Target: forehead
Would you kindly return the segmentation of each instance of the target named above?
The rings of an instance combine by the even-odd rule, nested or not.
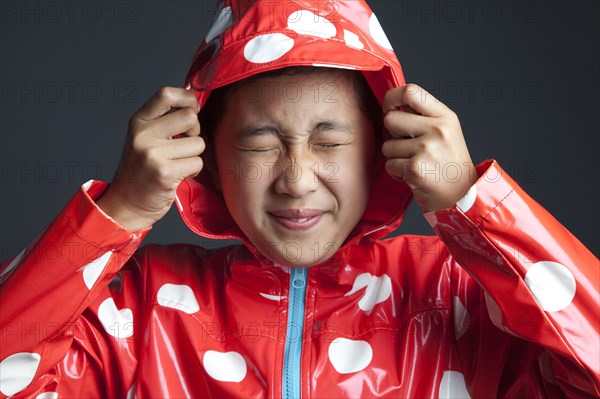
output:
[[[356,88],[357,72],[316,67],[307,70],[303,73],[296,73],[252,78],[240,84],[228,97],[228,102],[234,102],[238,104],[268,106],[273,104],[293,106],[295,104],[299,106],[308,106],[312,104],[327,108],[335,104],[355,106],[358,102]]]

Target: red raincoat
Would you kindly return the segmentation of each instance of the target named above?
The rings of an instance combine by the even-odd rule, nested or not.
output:
[[[426,215],[437,237],[403,236],[385,240],[380,239],[398,226],[411,198],[409,189],[382,173],[362,220],[344,246],[327,262],[307,269],[275,265],[256,251],[233,221],[221,197],[206,184],[203,175],[180,184],[176,205],[188,226],[203,237],[240,239],[246,244],[209,251],[193,245],[149,245],[138,249],[148,231],[128,232],[100,210],[94,202],[108,187],[103,181],[86,182],[56,218],[17,258],[3,263],[0,274],[1,310],[0,391],[3,397],[59,398],[110,397],[326,397],[582,397],[599,395],[599,261],[562,226],[526,194],[493,160],[477,166],[480,178],[455,207]],[[260,72],[291,65],[311,65],[361,69],[380,102],[387,90],[405,82],[399,64],[377,19],[363,1],[293,1],[227,1],[222,4],[205,41],[197,51],[185,84],[203,104],[211,90]]]

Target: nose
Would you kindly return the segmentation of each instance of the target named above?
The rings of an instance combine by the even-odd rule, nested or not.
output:
[[[317,170],[315,166],[317,162],[309,157],[288,159],[282,162],[275,180],[275,190],[277,193],[287,195],[291,197],[298,198],[302,197],[312,192],[316,191],[319,185],[319,179],[315,172]]]

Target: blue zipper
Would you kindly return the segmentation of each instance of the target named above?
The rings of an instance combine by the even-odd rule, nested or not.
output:
[[[290,281],[288,301],[288,319],[286,331],[286,338],[284,352],[284,362],[282,388],[282,397],[285,399],[300,399],[301,395],[300,374],[300,367],[302,347],[304,316],[306,287],[308,268],[296,268],[292,267],[290,270]]]

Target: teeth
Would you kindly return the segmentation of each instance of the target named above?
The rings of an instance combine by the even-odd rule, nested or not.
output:
[[[306,218],[296,219],[292,218],[291,220],[295,222],[302,223],[303,223],[309,220],[310,218],[308,217]]]

